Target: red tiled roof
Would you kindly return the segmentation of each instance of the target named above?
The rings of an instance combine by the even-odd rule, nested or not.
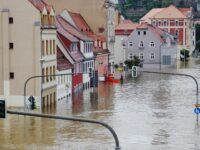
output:
[[[64,70],[72,69],[73,67],[73,66],[69,61],[64,55],[62,52],[59,48],[58,46],[57,48],[57,68],[59,71]]]
[[[62,44],[66,50],[70,55],[73,59],[74,61],[79,62],[85,59],[84,58],[84,57],[79,50],[75,51],[70,51],[67,47],[65,40],[66,39],[63,35],[59,34],[57,34],[58,39]]]
[[[138,23],[134,23],[130,20],[125,20],[121,22],[115,29],[115,35],[129,35],[133,32],[132,31],[136,29],[136,28],[139,24]]]
[[[75,36],[75,37],[84,41],[91,41],[93,40],[86,35],[82,33],[75,28],[69,23],[59,15],[57,15],[56,18],[58,22],[62,25],[63,29],[67,31],[71,34]]]
[[[29,2],[33,4],[38,10],[42,12],[45,7],[46,9],[49,13],[50,13],[53,8],[53,6],[51,5],[49,5],[45,2],[47,1],[41,0],[29,0]]]
[[[187,13],[193,11],[189,8],[177,8],[186,16],[189,14]]]
[[[75,24],[78,28],[79,29],[83,32],[86,33],[93,33],[91,29],[85,20],[82,16],[81,14],[68,11],[71,17]]]
[[[62,35],[70,41],[73,42],[79,42],[79,40],[68,32],[62,28],[61,24],[57,21],[57,18],[56,20],[57,32]]]
[[[139,24],[138,23],[134,23],[130,20],[125,20],[121,22],[115,29],[116,30],[134,30]]]

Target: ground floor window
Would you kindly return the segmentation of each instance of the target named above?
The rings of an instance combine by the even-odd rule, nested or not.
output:
[[[162,64],[165,65],[171,65],[171,56],[169,55],[164,55],[163,57]]]

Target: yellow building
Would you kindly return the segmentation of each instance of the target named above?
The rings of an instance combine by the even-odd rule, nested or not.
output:
[[[24,106],[24,84],[27,79],[32,76],[38,75],[55,74],[56,70],[56,31],[54,17],[55,13],[53,7],[40,0],[0,0],[0,68],[0,99],[5,99],[7,103],[7,106]],[[31,95],[36,98],[37,105],[42,104],[47,105],[47,99],[53,101],[56,99],[56,78],[47,78],[43,80],[40,78],[29,80],[27,87],[27,98]],[[44,101],[40,101],[42,96]],[[27,102],[28,105],[28,99]]]

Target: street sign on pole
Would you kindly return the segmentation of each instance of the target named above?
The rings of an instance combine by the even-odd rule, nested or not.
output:
[[[195,112],[193,113],[200,114],[200,108],[195,108],[194,111]]]
[[[6,118],[6,105],[5,100],[0,100],[0,118]]]
[[[137,77],[137,66],[132,66],[132,77]]]

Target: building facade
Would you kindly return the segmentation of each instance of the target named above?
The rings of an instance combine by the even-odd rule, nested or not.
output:
[[[180,49],[185,48],[189,50],[191,54],[195,48],[196,43],[196,39],[195,35],[196,33],[194,24],[192,8],[177,8],[173,5],[168,6],[170,7],[164,8],[157,8],[153,9],[142,18],[141,17],[140,23],[149,23],[159,27],[160,28],[165,30],[176,37],[177,39],[178,48]]]
[[[79,40],[79,44],[78,46],[81,53],[83,54],[84,58],[82,70],[83,72],[83,84],[85,88],[91,87],[90,86],[90,79],[89,72],[95,71],[94,70],[94,59],[95,61],[93,50],[93,43],[94,41],[84,33],[80,31],[84,29],[79,29],[78,26],[77,22],[74,20],[78,20],[78,22],[83,21],[79,18],[81,17],[79,14],[75,13],[69,12],[66,10],[65,10],[61,13],[60,17],[62,17],[62,18],[65,23],[65,29],[69,31],[68,32],[74,36]]]
[[[71,1],[67,0],[59,0],[59,2],[54,0],[47,0],[48,2],[54,6],[57,13],[61,13],[64,9],[66,9],[70,11],[80,13],[91,28],[94,33],[98,35],[104,35],[106,38],[107,42],[107,46],[110,53],[109,58],[109,67],[112,73],[114,70],[114,59],[115,55],[114,53],[115,33],[115,26],[119,24],[120,20],[120,16],[118,11],[117,10],[115,4],[118,2],[114,0],[89,0],[85,1],[81,0],[75,0]]]
[[[150,25],[146,24],[142,24],[136,28],[130,35],[126,41],[126,60],[130,60],[134,59],[134,56],[136,56],[142,61],[141,66],[143,66],[143,68],[149,68],[172,67],[176,66],[177,48],[176,41],[175,41],[173,36],[162,30],[157,27]]]
[[[125,20],[121,22],[115,29],[115,40],[116,38],[115,43],[114,49],[115,57],[115,64],[122,65],[123,65],[126,59],[125,56],[125,51],[126,49],[125,42],[131,33],[135,30],[138,25],[139,27],[139,24],[137,23],[133,23],[133,22],[129,20]]]
[[[84,57],[81,53],[79,49],[79,40],[67,31],[65,27],[64,29],[65,23],[65,22],[62,17],[58,15],[56,18],[57,31],[58,45],[58,49],[60,49],[67,59],[68,60],[69,60],[72,65],[73,63],[72,74],[72,93],[76,92],[82,89],[83,87],[83,68],[82,70]]]
[[[1,72],[0,79],[0,92],[1,98],[6,100],[8,106],[24,106],[24,99],[23,94],[24,84],[27,79],[32,76],[39,75],[48,75],[56,73],[56,68],[57,64],[56,59],[56,29],[55,22],[54,18],[55,14],[53,7],[41,0],[22,0],[18,1],[6,0],[1,0],[0,3],[0,48],[1,56],[2,63],[0,63],[0,68]],[[28,83],[26,91],[27,93],[27,99],[30,95],[34,96],[37,102],[37,105],[45,105],[54,103],[56,98],[56,80],[53,76],[53,78],[38,79],[32,80]]]
[[[57,74],[59,74],[62,76],[58,76],[57,79],[57,100],[59,101],[65,99],[70,96],[71,96],[72,92],[72,73],[73,65],[63,53],[59,48],[58,46],[57,49]]]

